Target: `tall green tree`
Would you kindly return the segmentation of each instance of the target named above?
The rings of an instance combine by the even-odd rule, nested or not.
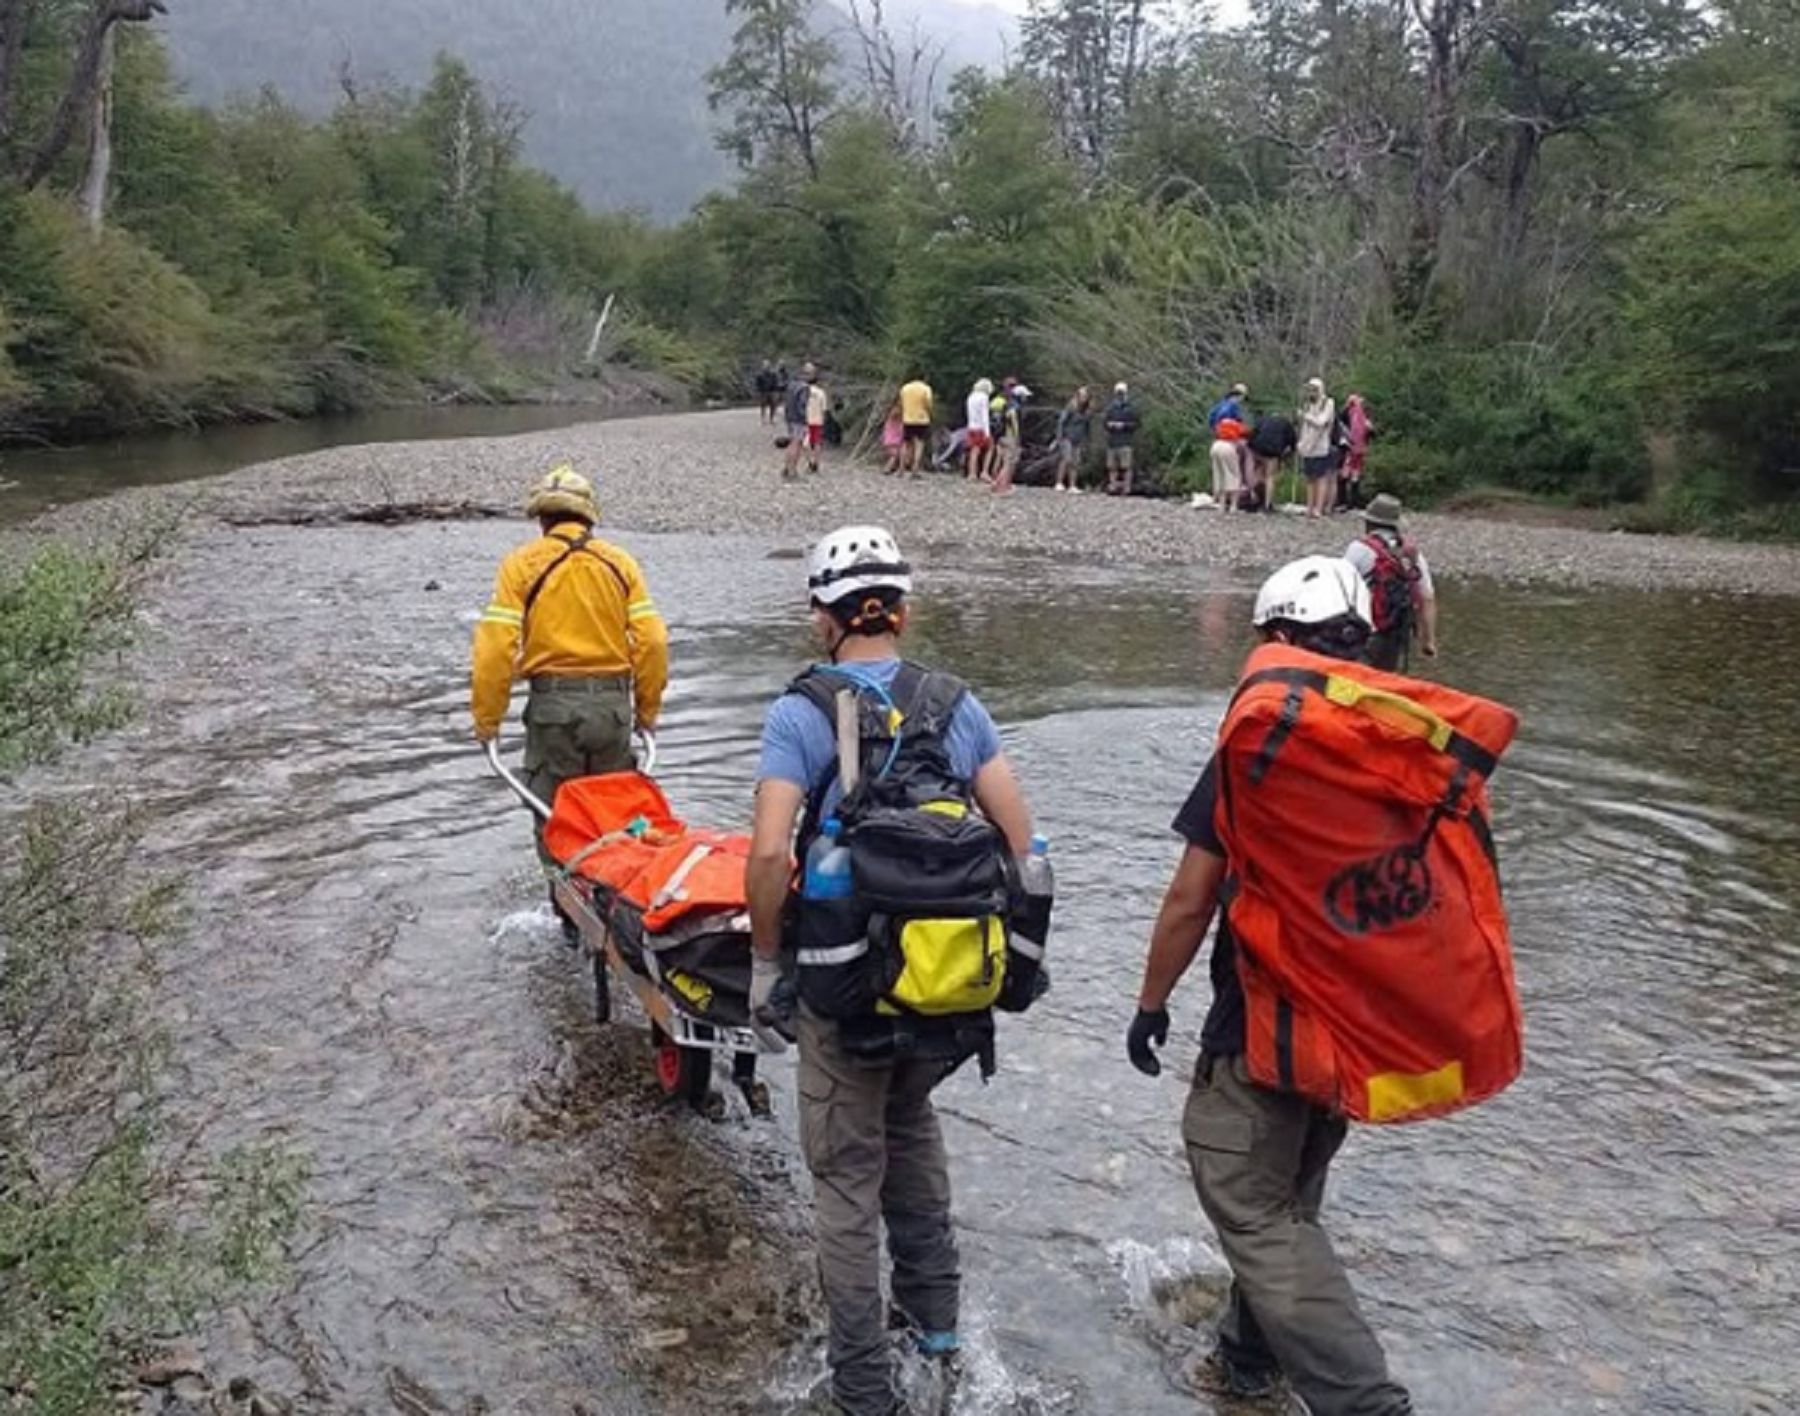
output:
[[[727,11],[740,20],[727,58],[707,73],[709,105],[728,119],[717,135],[718,145],[745,169],[796,164],[811,178],[818,177],[823,134],[838,102],[839,90],[834,73],[841,59],[834,45],[812,29],[810,0],[726,0]]]

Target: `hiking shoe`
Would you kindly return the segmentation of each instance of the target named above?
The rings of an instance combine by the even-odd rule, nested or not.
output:
[[[1284,1382],[1279,1370],[1247,1368],[1234,1363],[1216,1348],[1185,1368],[1182,1374],[1185,1384],[1197,1393],[1243,1401],[1271,1401],[1282,1393]]]

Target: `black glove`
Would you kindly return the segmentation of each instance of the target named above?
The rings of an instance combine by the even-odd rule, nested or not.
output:
[[[1139,1008],[1128,1030],[1127,1049],[1130,1060],[1139,1071],[1149,1076],[1158,1076],[1162,1070],[1160,1060],[1151,1044],[1159,1047],[1166,1044],[1170,1022],[1169,1014],[1166,1008],[1151,1010]]]

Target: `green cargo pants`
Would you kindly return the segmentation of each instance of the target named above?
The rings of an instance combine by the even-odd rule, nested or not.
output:
[[[960,1271],[952,1223],[947,1158],[930,1091],[945,1074],[943,1063],[913,1058],[872,1067],[848,1056],[841,1046],[836,1025],[802,1009],[798,1038],[799,1121],[802,1150],[813,1179],[821,1282],[829,1313],[828,1353],[833,1398],[848,1416],[887,1416],[901,1410],[890,1365],[888,1316],[881,1289],[881,1227],[886,1224],[893,1305],[924,1333],[954,1333],[958,1323]]]
[[[532,678],[523,718],[525,726],[524,781],[533,794],[548,805],[554,805],[556,791],[564,782],[577,777],[628,768],[634,765],[631,742],[634,714],[630,676],[598,677],[568,677],[541,675]],[[539,858],[548,866],[555,862],[544,849],[540,831],[538,839]]]
[[[1346,1121],[1299,1097],[1251,1083],[1242,1057],[1201,1057],[1181,1127],[1197,1192],[1231,1269],[1234,1281],[1219,1327],[1219,1347],[1231,1365],[1251,1373],[1280,1369],[1314,1416],[1412,1416],[1408,1392],[1390,1379],[1383,1350],[1362,1316],[1349,1280],[1319,1221],[1328,1165],[1346,1136]]]

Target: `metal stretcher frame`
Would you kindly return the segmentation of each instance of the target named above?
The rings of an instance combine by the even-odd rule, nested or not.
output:
[[[665,1090],[702,1106],[710,1083],[710,1058],[702,1068],[659,1046],[663,1042],[699,1053],[728,1053],[734,1060],[734,1078],[749,1098],[754,1081],[753,1058],[758,1054],[777,1050],[748,1027],[721,1026],[693,1016],[647,971],[634,968],[607,922],[595,908],[592,887],[578,876],[562,874],[552,882],[556,901],[575,924],[584,953],[593,961],[598,1020],[610,1021],[609,973],[624,981],[651,1022],[653,1039],[658,1040],[657,1075]],[[487,740],[482,746],[491,769],[541,822],[549,819],[552,811],[503,760],[497,740]],[[651,774],[657,757],[654,736],[639,732],[639,770]],[[750,1097],[753,1110],[758,1109],[757,1098]]]

